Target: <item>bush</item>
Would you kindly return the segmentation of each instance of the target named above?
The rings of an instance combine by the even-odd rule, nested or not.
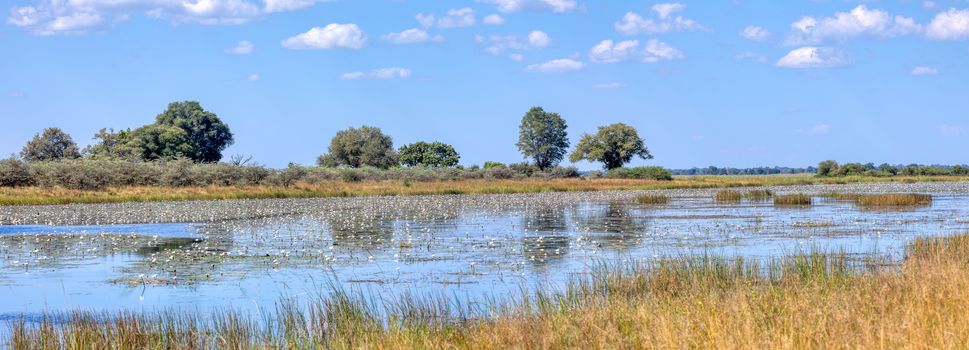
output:
[[[30,186],[35,183],[27,165],[23,162],[14,158],[9,158],[11,159],[0,160],[0,187],[15,187]]]
[[[665,181],[673,180],[671,172],[663,167],[653,166],[644,166],[646,167],[624,168],[618,168],[610,170],[607,172],[606,176],[610,178],[637,179],[649,179]]]
[[[483,165],[483,169],[500,168],[505,168],[506,166],[504,163],[491,161],[485,161]]]

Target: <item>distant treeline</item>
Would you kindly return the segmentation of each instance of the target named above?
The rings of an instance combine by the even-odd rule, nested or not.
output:
[[[902,165],[894,165],[885,163],[876,166],[874,163],[850,163],[840,164],[833,160],[827,160],[819,163],[816,172],[818,176],[825,177],[858,176],[874,176],[879,177],[902,176],[969,176],[969,166],[965,165],[920,165],[916,164]]]
[[[709,166],[711,167],[699,168],[695,167],[690,169],[675,169],[670,171],[675,175],[762,175],[785,174],[793,174],[816,173],[817,169],[814,167],[799,168],[779,167],[735,168],[729,167],[723,167]]]

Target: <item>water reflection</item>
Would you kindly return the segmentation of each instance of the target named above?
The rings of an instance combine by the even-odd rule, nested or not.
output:
[[[568,253],[571,242],[570,236],[566,234],[569,229],[566,208],[558,206],[551,206],[547,207],[533,207],[526,211],[522,218],[522,226],[525,234],[521,239],[522,253],[526,261],[533,264],[542,265],[554,260],[564,258]]]
[[[573,215],[577,217],[577,230],[581,232],[598,246],[604,248],[624,250],[641,245],[646,228],[647,217],[638,215],[637,211],[633,210],[638,208],[630,203],[614,202],[603,204],[578,207]]]

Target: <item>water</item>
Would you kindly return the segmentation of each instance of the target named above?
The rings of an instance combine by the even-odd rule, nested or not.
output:
[[[557,286],[577,274],[588,274],[595,264],[691,254],[710,254],[765,259],[814,250],[842,250],[851,255],[901,258],[905,244],[915,237],[969,232],[969,195],[941,195],[929,206],[899,210],[861,210],[852,203],[816,198],[814,207],[776,208],[769,202],[716,203],[711,197],[673,197],[668,205],[636,205],[634,191],[605,194],[541,194],[527,195],[240,201],[90,205],[58,207],[8,208],[0,214],[0,255],[0,318],[70,310],[215,310],[229,308],[254,312],[270,310],[281,297],[315,297],[334,284],[388,301],[405,293],[442,295],[469,302],[517,295],[522,287]]]

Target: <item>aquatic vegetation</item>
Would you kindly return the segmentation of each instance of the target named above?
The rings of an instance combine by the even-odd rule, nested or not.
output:
[[[793,343],[822,348],[899,348],[915,342],[928,348],[957,348],[969,342],[969,288],[969,234],[949,237],[916,239],[906,250],[906,257],[900,266],[878,263],[858,264],[843,253],[810,252],[764,262],[708,256],[665,258],[651,264],[597,265],[589,276],[575,277],[563,290],[532,289],[509,301],[491,301],[474,306],[457,303],[444,296],[412,294],[393,301],[368,299],[334,286],[330,294],[303,302],[284,298],[270,315],[260,320],[230,311],[203,315],[190,311],[100,313],[83,311],[39,316],[35,322],[19,318],[9,322],[5,345],[15,349],[80,347],[85,348],[170,348],[199,349],[222,348],[300,348],[453,349],[671,347],[711,348],[733,346],[744,348],[780,348]]]
[[[717,192],[715,196],[716,201],[723,202],[727,202],[742,201],[743,196],[740,192],[731,190],[723,190]]]
[[[802,194],[790,194],[788,195],[784,195],[778,196],[774,198],[774,206],[808,206],[813,204],[812,198],[810,195]]]
[[[669,203],[669,197],[664,195],[641,195],[636,198],[637,203],[642,204],[658,204],[660,205]]]
[[[902,206],[917,206],[932,205],[932,196],[925,194],[913,194],[888,194],[862,195],[857,198],[856,202],[859,206],[866,207]]]

